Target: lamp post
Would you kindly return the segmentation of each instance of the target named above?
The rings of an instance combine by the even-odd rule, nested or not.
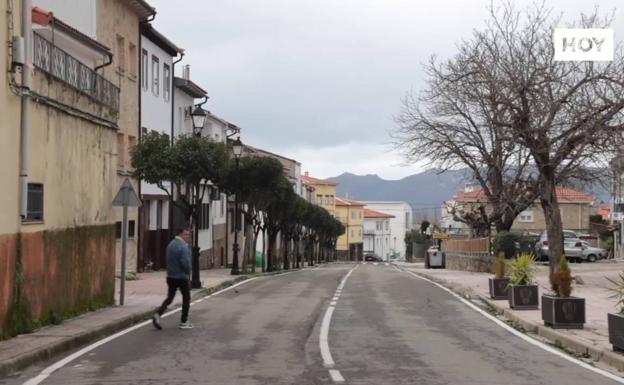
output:
[[[201,202],[196,201],[195,204],[193,223],[194,223],[192,255],[192,267],[191,288],[201,288],[202,284],[200,279],[199,264],[200,249],[198,238],[198,215]],[[201,133],[204,126],[207,114],[200,106],[196,106],[194,110],[191,112],[191,116],[193,125],[193,134],[198,137],[201,137]],[[197,191],[201,186],[193,186],[194,190]],[[197,195],[198,194],[194,194],[196,199]]]
[[[234,232],[233,255],[233,260],[231,272],[232,275],[236,275],[240,274],[238,259],[239,253],[238,236],[238,232],[240,221],[238,193],[235,194],[234,209]],[[240,158],[242,154],[243,148],[243,144],[238,137],[232,144],[232,151],[235,159],[236,171],[236,180],[237,190],[239,190],[240,185],[239,164]]]

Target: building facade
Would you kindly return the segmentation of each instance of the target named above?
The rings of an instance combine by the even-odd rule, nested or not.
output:
[[[345,233],[338,238],[336,245],[337,257],[342,260],[357,261],[363,260],[363,236],[364,230],[363,226],[364,222],[364,208],[365,204],[361,202],[340,198],[335,198],[336,218],[345,226]]]
[[[314,196],[309,197],[314,203],[326,209],[332,216],[336,217],[336,191],[337,183],[330,180],[317,178],[310,176],[308,172],[306,172],[301,178],[303,185],[314,190]]]
[[[364,255],[370,254],[375,255],[386,261],[389,261],[391,255],[390,250],[392,235],[390,227],[390,220],[395,217],[389,214],[369,209],[365,207],[363,211],[364,219],[363,227],[364,231],[363,242],[363,249]]]
[[[389,219],[391,236],[390,239],[390,254],[396,254],[400,258],[406,258],[406,246],[404,241],[405,235],[412,227],[412,208],[408,203],[400,201],[363,201],[367,208],[373,210],[389,214],[394,217]]]
[[[154,131],[171,137],[173,129],[173,83],[174,59],[183,55],[183,50],[177,46],[159,32],[150,23],[141,23],[140,58],[140,117],[141,135]],[[157,186],[141,181],[140,186],[140,197],[143,205],[139,208],[139,248],[138,267],[139,271],[164,268],[165,264],[165,253],[166,247],[171,238],[169,223],[170,203],[171,186],[165,182],[168,193]]]
[[[573,230],[581,233],[589,231],[589,218],[593,211],[593,205],[595,198],[588,194],[573,189],[558,186],[556,189],[556,196],[560,209],[563,228],[569,230]],[[517,216],[511,228],[512,231],[531,233],[538,234],[546,229],[545,218],[540,204],[537,199],[532,205]],[[484,193],[480,188],[475,190],[463,191],[457,194],[453,199],[457,206],[473,207],[477,205],[485,205],[487,210],[488,203]]]
[[[140,34],[140,25],[155,14],[156,10],[143,0],[97,0],[96,6],[97,14],[96,36],[98,41],[112,48],[114,54],[112,62],[101,70],[102,75],[116,85],[120,90],[116,154],[116,166],[117,180],[114,185],[117,191],[125,179],[130,180],[135,190],[140,193],[139,182],[132,177],[131,150],[137,143],[140,133],[140,105],[139,101],[140,83],[140,58],[139,49],[141,41]],[[129,207],[128,211],[126,272],[136,272],[138,264],[138,235],[139,207]],[[116,207],[115,212],[117,227],[117,253],[116,272],[121,272],[121,231],[122,209]]]
[[[100,39],[96,32],[100,25],[109,22],[107,13],[100,13],[99,3],[94,0],[72,1],[34,1],[35,8],[22,7],[22,1],[1,2],[0,10],[11,22],[0,27],[0,36],[4,44],[0,54],[0,68],[6,75],[0,81],[0,109],[4,112],[0,132],[0,172],[7,177],[1,189],[0,208],[4,214],[0,220],[0,332],[5,337],[28,331],[29,325],[49,323],[51,315],[63,318],[113,303],[115,283],[115,212],[111,204],[118,187],[116,171],[117,136],[121,122],[121,94],[119,84],[102,75],[114,56],[110,45]],[[24,61],[10,55],[11,47],[5,43],[18,34],[25,42]],[[81,7],[88,9],[89,18],[76,10]],[[29,92],[21,92],[17,85],[24,85]],[[9,316],[11,323],[4,322]]]

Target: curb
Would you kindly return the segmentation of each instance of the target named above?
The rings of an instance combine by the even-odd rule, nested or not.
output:
[[[590,357],[595,361],[600,361],[620,371],[624,371],[624,355],[608,350],[598,348],[583,341],[575,339],[564,333],[541,324],[523,319],[509,309],[502,307],[489,298],[475,292],[471,289],[425,273],[408,270],[413,273],[445,286],[457,294],[467,299],[476,298],[480,300],[497,313],[502,315],[507,319],[512,322],[512,327],[519,328],[526,333],[531,333],[549,340],[551,344],[564,350],[569,353],[586,357]]]
[[[154,314],[154,308],[149,310],[139,311],[133,314],[112,321],[99,328],[82,332],[60,341],[53,342],[16,357],[11,358],[0,363],[0,378],[42,361],[48,360],[68,351],[82,346],[99,339],[106,337],[131,326],[149,319]],[[212,294],[235,284],[249,279],[253,277],[257,277],[278,275],[298,271],[303,269],[292,269],[292,270],[240,275],[235,278],[225,281],[215,286],[205,288],[198,290],[191,295],[191,301]],[[180,306],[180,305],[170,307],[170,309],[174,309]]]

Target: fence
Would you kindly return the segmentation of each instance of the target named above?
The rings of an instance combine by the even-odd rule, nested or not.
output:
[[[106,105],[116,113],[119,111],[119,88],[87,66],[82,63],[67,53],[39,34],[34,32],[33,64],[41,70],[57,79],[62,81],[99,103]]]
[[[490,238],[475,238],[473,239],[447,239],[442,241],[442,250],[446,252],[465,253],[489,253],[490,249]]]

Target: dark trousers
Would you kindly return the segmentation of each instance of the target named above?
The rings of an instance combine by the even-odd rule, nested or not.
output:
[[[187,322],[190,304],[190,283],[188,279],[170,278],[168,277],[166,280],[168,287],[168,292],[167,297],[162,304],[158,310],[158,314],[162,316],[162,314],[166,311],[167,307],[171,304],[175,296],[177,290],[179,289],[181,293],[183,301],[182,307],[181,322],[183,323]]]

